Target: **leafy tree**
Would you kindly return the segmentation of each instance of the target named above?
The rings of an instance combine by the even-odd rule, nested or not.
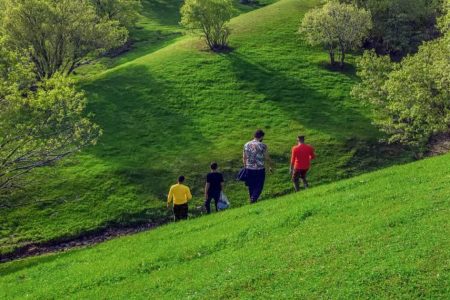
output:
[[[67,74],[72,73],[85,57],[90,54],[97,54],[124,44],[127,38],[127,30],[119,25],[118,21],[106,20],[97,16],[94,6],[87,0],[3,0],[6,7],[3,19],[3,31],[9,46],[14,49],[26,52],[32,59],[36,66],[37,75],[41,78],[49,78],[56,73]]]
[[[346,4],[342,4],[335,2],[329,2],[321,8],[314,9],[308,12],[304,17],[299,31],[305,35],[307,41],[312,45],[322,45],[329,53],[331,65],[335,65],[336,52],[339,56],[340,66],[344,67],[345,55],[351,50],[361,46],[364,39],[367,35],[372,26],[370,13],[364,9],[357,9],[354,5]]]
[[[182,14],[181,24],[186,27],[193,30],[199,30],[202,32],[207,44],[212,51],[219,51],[227,48],[228,44],[228,38],[230,34],[230,30],[227,25],[229,21],[235,13],[235,9],[231,0],[186,0],[181,9],[181,16]]]
[[[0,199],[4,198],[20,185],[24,176],[36,168],[48,166],[73,153],[85,146],[95,142],[100,133],[98,126],[92,123],[84,113],[86,99],[83,93],[77,92],[69,79],[60,75],[37,82],[33,63],[28,59],[13,51],[7,50],[4,46],[4,40],[0,40]]]
[[[388,134],[390,142],[399,142],[417,147],[421,151],[431,137],[436,134],[450,132],[450,52],[449,15],[442,19],[443,37],[433,41],[424,43],[419,49],[417,54],[404,58],[400,63],[392,63],[388,56],[378,56],[373,52],[366,52],[358,63],[358,74],[361,78],[361,82],[353,90],[354,95],[372,106],[374,111],[374,122],[380,129]]]
[[[415,53],[422,42],[431,40],[437,37],[439,33],[436,27],[436,18],[442,14],[442,4],[443,0],[342,0],[340,2],[353,3],[360,7],[367,9],[371,12],[374,26],[368,39],[368,46],[375,48],[379,54],[390,54],[392,58],[399,59],[409,53]]]
[[[138,20],[139,16],[139,12],[142,7],[141,0],[90,0],[95,6],[97,14],[101,17],[110,20],[117,20],[123,26],[127,28],[131,28],[135,25]]]

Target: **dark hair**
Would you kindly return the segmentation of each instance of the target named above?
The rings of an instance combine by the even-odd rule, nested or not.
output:
[[[263,130],[259,129],[255,132],[254,137],[258,139],[263,138],[265,134]]]
[[[216,170],[218,168],[218,164],[216,162],[212,162],[214,163],[211,163],[210,167],[212,170]]]
[[[302,143],[304,143],[305,139],[305,136],[298,136],[298,140]]]
[[[182,174],[181,176],[178,177],[178,182],[180,183],[184,182],[185,178]]]

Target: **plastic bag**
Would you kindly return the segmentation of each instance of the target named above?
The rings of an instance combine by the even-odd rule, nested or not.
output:
[[[226,195],[222,192],[220,198],[218,202],[218,207],[217,207],[219,211],[222,210],[224,210],[230,207],[230,203]]]

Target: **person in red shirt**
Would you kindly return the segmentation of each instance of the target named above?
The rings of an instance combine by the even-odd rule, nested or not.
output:
[[[299,182],[300,177],[302,179],[305,189],[308,188],[308,183],[306,177],[311,165],[311,161],[316,157],[314,151],[313,147],[305,143],[305,136],[298,136],[298,144],[292,148],[291,162],[290,171],[294,185],[295,190],[297,193],[300,189]]]

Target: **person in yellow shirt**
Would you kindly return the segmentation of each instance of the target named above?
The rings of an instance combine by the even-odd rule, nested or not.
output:
[[[183,184],[185,177],[181,175],[178,179],[178,184],[172,185],[169,191],[167,202],[167,207],[168,209],[170,204],[173,200],[173,210],[175,218],[175,221],[187,219],[188,215],[188,201],[192,199],[192,195],[189,187]]]

